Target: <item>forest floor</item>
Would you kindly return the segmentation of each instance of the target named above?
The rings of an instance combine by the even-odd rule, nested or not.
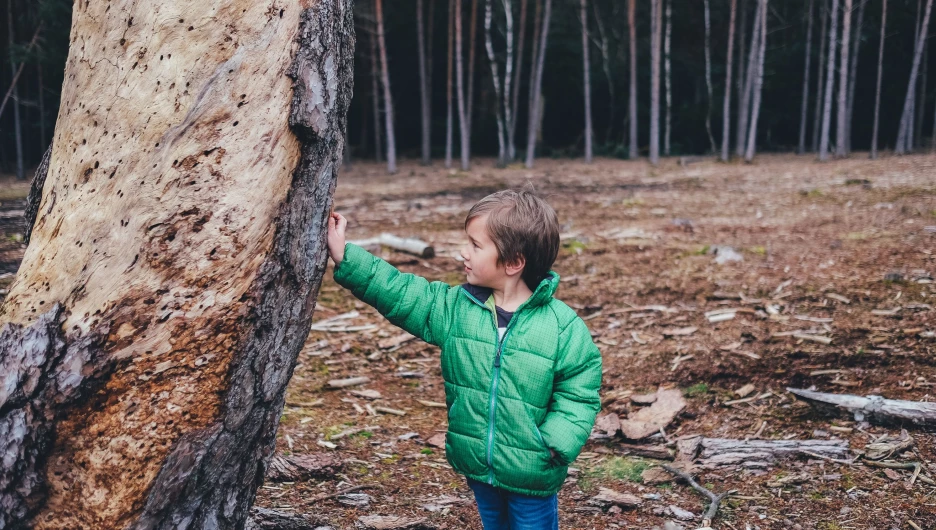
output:
[[[651,529],[688,510],[695,517],[679,523],[696,529],[707,502],[683,482],[644,484],[641,472],[662,462],[629,454],[620,443],[659,445],[684,437],[847,440],[855,457],[868,442],[901,430],[820,414],[788,393],[786,387],[924,401],[936,399],[936,282],[936,156],[910,156],[869,161],[863,153],[851,158],[822,164],[794,156],[759,156],[755,165],[665,159],[657,169],[643,162],[539,160],[535,169],[495,169],[489,160],[478,161],[471,172],[422,167],[407,160],[393,177],[380,164],[358,163],[340,174],[335,209],[349,218],[349,239],[363,239],[387,232],[432,242],[437,257],[426,260],[384,249],[380,255],[402,270],[455,285],[464,282],[461,263],[453,258],[464,241],[463,219],[473,202],[496,190],[530,184],[550,199],[562,223],[563,244],[555,269],[563,277],[557,296],[585,317],[604,358],[603,415],[636,410],[628,397],[667,388],[680,389],[688,405],[664,431],[647,440],[599,439],[589,441],[558,497],[562,529]],[[355,311],[359,314],[341,321],[352,331],[312,331],[295,368],[278,434],[278,455],[333,454],[344,463],[338,475],[298,482],[268,482],[259,491],[256,505],[293,513],[307,513],[336,528],[357,528],[361,516],[384,515],[422,522],[423,528],[482,528],[466,481],[447,466],[443,449],[433,445],[447,425],[438,349],[414,339],[400,344],[402,332],[334,283],[330,267],[318,300],[315,322]],[[719,509],[715,529],[936,529],[936,489],[906,470],[884,469],[797,455],[764,466],[697,470],[698,481],[716,493],[737,490]],[[936,477],[936,435],[908,425],[915,447],[891,458],[900,462],[921,462],[921,478]],[[643,501],[638,508],[609,508],[589,502],[602,488],[635,495]],[[328,380],[367,376],[368,384],[329,391]],[[712,324],[705,313],[734,308],[735,318]],[[715,262],[714,248],[730,258],[729,246],[743,261]],[[0,257],[18,245],[9,233],[2,238]],[[366,487],[343,497],[320,498],[352,486]],[[802,340],[790,332],[831,340]],[[381,407],[405,414],[368,412]]]

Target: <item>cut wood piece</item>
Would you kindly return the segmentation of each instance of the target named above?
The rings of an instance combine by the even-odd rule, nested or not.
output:
[[[657,400],[657,395],[658,394],[654,393],[647,394],[633,395],[630,398],[633,403],[641,405],[649,405],[653,403]]]
[[[350,394],[361,398],[373,400],[375,399],[379,399],[382,397],[379,391],[374,390],[370,389],[364,389],[360,390],[354,390],[350,391]]]
[[[407,518],[395,516],[390,516],[372,515],[370,516],[361,516],[358,520],[366,529],[379,530],[396,530],[411,529],[424,525],[426,518]]]
[[[426,440],[426,444],[440,449],[445,449],[446,437],[446,433],[437,433]]]
[[[618,506],[624,508],[636,508],[642,504],[642,500],[638,497],[632,494],[620,493],[610,489],[601,487],[603,488],[599,488],[599,493],[589,500],[589,504],[604,506]]]
[[[757,389],[753,384],[749,383],[743,386],[734,392],[740,398],[745,398],[755,391]]]
[[[769,464],[781,459],[794,457],[803,453],[809,453],[824,457],[840,459],[847,457],[849,445],[847,440],[748,440],[701,438],[700,451],[696,463],[705,470],[726,466],[765,467]]]
[[[387,246],[391,248],[427,259],[435,257],[435,252],[434,247],[423,241],[413,238],[403,238],[387,233],[382,233],[378,237],[362,240],[350,241],[350,243],[363,247]]]
[[[899,436],[886,436],[866,445],[864,449],[866,459],[875,460],[880,460],[885,459],[911,448],[914,444],[914,440],[904,428]]]
[[[441,402],[437,402],[425,400],[417,400],[419,403],[427,407],[434,408],[447,408],[446,404]]]
[[[345,379],[337,379],[328,381],[328,387],[334,389],[341,388],[369,383],[370,379],[365,376],[360,376],[358,377],[353,377]]]
[[[885,425],[895,425],[910,424],[922,427],[936,427],[936,403],[920,402],[886,399],[880,396],[871,395],[866,397],[847,394],[831,394],[800,389],[786,388],[790,393],[807,402],[824,413],[839,413],[846,411],[854,416],[856,421],[865,421]]]
[[[794,336],[792,337],[802,340],[819,343],[826,345],[831,344],[832,338],[815,335],[803,334],[801,333],[797,333],[792,335]]]
[[[305,481],[311,478],[331,478],[341,471],[342,463],[337,456],[330,454],[309,454],[307,455],[299,455],[285,456],[277,455],[272,458],[266,474],[266,480],[274,482],[290,481],[294,482]]]
[[[625,437],[634,440],[638,440],[656,433],[671,423],[678,413],[685,409],[686,403],[680,390],[676,389],[665,390],[661,389],[657,393],[657,399],[651,406],[639,410],[629,415],[628,419],[621,421],[621,430]]]
[[[395,348],[415,339],[416,337],[413,335],[408,333],[404,333],[397,336],[384,339],[378,342],[378,347],[381,349],[390,349]]]
[[[250,515],[247,521],[246,530],[322,530],[332,528],[327,522],[320,518],[311,515],[290,513],[258,507],[253,507],[250,512]]]
[[[699,329],[697,327],[693,327],[689,327],[677,328],[665,330],[663,332],[664,337],[681,336],[686,336],[691,335]]]
[[[379,406],[375,406],[374,409],[377,412],[386,414],[390,414],[398,416],[405,416],[406,412],[402,410]]]

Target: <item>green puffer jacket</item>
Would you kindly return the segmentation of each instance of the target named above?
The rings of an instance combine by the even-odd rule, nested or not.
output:
[[[440,348],[449,424],[446,439],[446,458],[456,471],[472,479],[517,493],[544,497],[558,492],[566,477],[568,464],[575,460],[588,437],[600,406],[601,357],[584,322],[566,304],[552,297],[560,279],[554,272],[538,286],[531,298],[516,310],[503,339],[499,341],[493,297],[488,290],[468,285],[456,287],[404,273],[357,246],[347,244],[344,259],[335,271],[335,280],[401,328]]]

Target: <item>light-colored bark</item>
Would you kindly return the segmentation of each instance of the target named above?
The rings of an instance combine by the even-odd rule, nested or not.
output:
[[[470,140],[473,134],[473,120],[475,77],[476,53],[477,44],[476,42],[478,19],[478,0],[472,0],[469,34],[468,67],[466,85],[466,114],[467,130],[469,157],[470,158],[471,143]]]
[[[662,0],[665,4],[664,57],[665,93],[666,110],[665,114],[664,137],[664,152],[667,157],[671,154],[672,118],[672,92],[671,69],[671,8],[671,0]]]
[[[737,156],[746,157],[747,146],[750,133],[751,103],[755,86],[758,63],[761,25],[759,22],[761,18],[763,4],[758,0],[751,33],[751,44],[748,53],[744,90],[741,97],[742,101],[738,119],[738,133]]]
[[[429,98],[426,49],[424,30],[424,0],[417,0],[417,33],[418,55],[419,82],[421,119],[421,164],[426,165],[431,165],[431,107]]]
[[[831,20],[828,43],[828,52],[826,70],[826,75],[822,123],[820,135],[820,143],[818,153],[819,160],[824,161],[828,159],[829,153],[829,138],[830,132],[833,101],[834,76],[836,61],[836,48],[838,37],[838,12],[839,0],[832,0],[832,3],[829,15]]]
[[[928,63],[929,37],[924,35],[925,44],[921,64],[921,72],[919,78],[919,87],[917,92],[916,117],[914,121],[913,147],[916,149],[922,147],[923,140],[922,136],[923,132],[923,122],[925,114],[927,95]]]
[[[741,17],[739,35],[739,53],[738,60],[739,66],[738,87],[738,107],[736,112],[735,143],[735,152],[738,157],[743,156],[743,147],[747,132],[747,120],[750,102],[750,58],[746,51],[746,45],[748,41],[748,34],[753,41],[756,24],[754,24],[749,34],[747,21],[748,17],[748,5],[750,0],[740,0],[741,6]]]
[[[900,123],[898,136],[895,148],[896,154],[906,154],[912,147],[912,138],[908,138],[912,133],[912,120],[914,108],[916,81],[919,71],[923,48],[926,43],[925,35],[927,31],[933,4],[933,0],[927,0],[923,18],[917,38],[912,67]]]
[[[847,112],[849,69],[850,35],[852,12],[852,0],[844,0],[842,34],[840,49],[841,57],[839,63],[839,86],[837,109],[836,157],[846,157],[846,137],[848,133],[847,126]]]
[[[463,47],[462,0],[455,0],[454,14],[455,20],[455,60],[456,96],[459,118],[461,171],[466,171],[470,170],[470,137],[465,96],[463,58]]]
[[[815,102],[813,113],[812,152],[818,152],[820,143],[821,129],[821,122],[823,111],[823,104],[825,81],[826,63],[827,55],[826,51],[827,43],[829,0],[820,0],[820,5],[819,9],[821,13],[820,22],[820,34],[819,41],[820,47],[818,59],[818,66],[816,79]]]
[[[18,180],[25,180],[25,173],[23,153],[22,130],[18,84],[14,82],[11,86],[12,92],[14,123],[14,136],[16,169],[16,176]],[[9,50],[15,47],[13,15],[13,0],[8,0],[7,5],[8,38]],[[11,60],[10,64],[11,78],[15,81],[17,77],[17,67]]]
[[[753,97],[750,122],[750,128],[745,155],[745,161],[749,163],[752,162],[756,150],[757,130],[761,104],[766,48],[767,25],[768,11],[768,0],[760,0],[760,5],[758,11],[760,15],[759,20],[754,23],[759,23],[759,41],[757,47],[758,56],[753,91]]]
[[[345,118],[352,89],[354,26],[350,0],[286,6],[272,17],[267,4],[226,0],[214,2],[115,0],[75,4],[71,34],[82,36],[69,51],[59,115],[39,212],[18,275],[0,309],[0,427],[5,454],[0,464],[0,526],[7,528],[176,528],[185,520],[190,528],[241,529],[273,451],[287,383],[307,334],[326,261],[325,228],[344,145]]]
[[[390,82],[383,12],[383,0],[374,0],[377,28],[378,48],[381,70],[381,84],[383,89],[384,103],[384,113],[386,129],[386,139],[387,169],[390,174],[395,174],[397,170],[394,115]]]
[[[805,153],[806,147],[806,126],[809,103],[809,88],[812,44],[813,22],[813,10],[814,0],[809,0],[808,4],[806,46],[802,96],[801,105],[800,127],[797,153],[801,154]]]
[[[711,63],[711,30],[710,9],[709,0],[704,0],[705,43],[704,45],[705,61],[705,73],[707,93],[707,104],[705,125],[707,134],[710,141],[711,151],[713,153],[717,152],[717,146],[712,132],[711,121],[711,116],[713,104],[713,90],[711,74],[712,70]]]
[[[516,129],[518,121],[519,111],[519,98],[526,31],[526,25],[528,16],[527,12],[528,0],[521,0],[520,9],[520,19],[517,43],[516,64],[514,71],[512,94],[512,107],[513,111],[512,118],[509,124],[508,139],[508,158],[512,161],[516,159]]]
[[[661,60],[662,22],[662,0],[651,0],[651,81],[650,94],[651,98],[650,117],[650,149],[649,158],[652,165],[658,165],[660,154],[660,102]]]
[[[731,0],[726,65],[725,90],[723,105],[721,160],[727,162],[730,156],[730,126],[732,82],[733,58],[737,5],[738,0]]]
[[[609,105],[607,118],[608,126],[605,136],[605,143],[610,144],[616,113],[616,93],[613,75],[611,69],[610,47],[608,38],[602,16],[598,6],[598,2],[593,2],[592,4],[599,36],[598,47],[601,53],[602,63],[602,67],[608,87],[609,99]]]
[[[879,56],[877,77],[873,129],[871,143],[870,158],[875,160],[878,156],[878,148],[880,109],[882,79],[883,71],[883,66],[884,50],[886,35],[887,7],[888,0],[882,0],[882,6],[881,25],[879,41]]]
[[[846,127],[847,131],[846,136],[846,153],[850,153],[851,149],[853,130],[852,125],[853,121],[855,90],[857,82],[857,69],[861,43],[862,39],[865,8],[869,0],[859,0],[859,5],[851,54],[851,63],[849,73]]]
[[[528,98],[527,102],[528,108],[528,128],[527,135],[532,134],[532,127],[534,112],[534,104],[537,98],[536,91],[536,79],[538,60],[538,56],[542,17],[542,10],[543,4],[542,0],[536,0],[533,21],[533,34],[531,54],[529,82],[528,83]]]
[[[629,79],[630,83],[629,90],[628,120],[629,128],[629,144],[628,155],[629,159],[634,160],[639,156],[638,149],[638,126],[637,103],[637,65],[636,18],[635,14],[636,6],[636,0],[627,0],[628,16],[629,44]]]
[[[374,121],[375,151],[375,158],[378,163],[383,161],[383,135],[382,130],[384,126],[381,118],[380,107],[381,92],[380,89],[379,58],[377,48],[377,43],[376,26],[368,37],[370,45],[370,55],[369,57],[371,69],[371,91]]]
[[[453,150],[453,83],[454,61],[454,38],[455,0],[449,0],[448,23],[448,44],[446,94],[447,108],[446,135],[445,160],[444,164],[446,168],[452,168]]]
[[[485,46],[492,74],[492,82],[494,86],[495,96],[495,109],[499,151],[498,152],[498,166],[504,166],[506,159],[506,140],[504,132],[505,126],[504,120],[501,109],[501,88],[498,67],[493,48],[491,28],[492,28],[493,10],[493,0],[486,0],[484,25],[485,31]]]
[[[535,78],[531,87],[531,110],[528,123],[527,149],[525,163],[525,168],[532,168],[535,156],[535,150],[539,127],[542,120],[541,95],[542,79],[545,66],[545,61],[552,8],[552,0],[545,0],[542,19],[539,30],[539,39],[536,49],[537,57],[535,63]]]
[[[591,110],[591,95],[590,72],[589,43],[587,18],[587,0],[580,0],[580,16],[582,40],[583,66],[584,114],[585,112],[585,128],[584,132],[585,142],[585,163],[591,163],[593,158],[593,128]]]
[[[511,107],[512,97],[512,86],[514,63],[514,57],[513,40],[514,36],[513,23],[513,7],[512,0],[502,0],[505,18],[505,35],[506,54],[505,61],[503,102],[504,110],[504,119],[502,125],[503,133],[505,140],[505,149],[504,158],[502,162],[505,166],[508,161],[512,159],[515,153],[511,152],[512,148],[509,138],[509,125],[513,120],[513,113],[516,111]]]

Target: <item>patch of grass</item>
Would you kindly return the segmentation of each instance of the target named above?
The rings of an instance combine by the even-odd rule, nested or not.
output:
[[[842,527],[838,523],[829,521],[827,522],[820,522],[817,527],[818,530],[842,530]]]
[[[420,453],[426,455],[430,455],[434,454],[434,451],[430,448],[425,448],[421,450],[420,449]]]
[[[846,233],[845,239],[850,240],[863,240],[868,238],[868,235],[864,233],[860,232],[852,232],[847,234]]]
[[[683,390],[684,397],[696,397],[704,395],[709,393],[710,389],[707,383],[698,383]]]
[[[588,471],[589,476],[595,478],[608,478],[638,483],[642,482],[641,473],[651,466],[651,463],[640,458],[626,457],[611,457]]]
[[[766,247],[759,245],[755,246],[753,246],[748,248],[747,250],[751,253],[761,256],[765,256],[767,253],[767,251]]]
[[[576,239],[572,239],[562,245],[564,249],[574,254],[580,254],[587,249],[587,244],[583,242]]]
[[[825,500],[825,496],[820,492],[819,491],[815,491],[808,494],[809,499],[815,501],[820,501]]]
[[[370,431],[361,431],[350,436],[354,437],[358,437],[362,438],[369,439],[373,437],[374,433]]]
[[[820,198],[824,196],[824,194],[821,190],[817,189],[812,189],[810,190],[800,190],[799,193],[803,197],[815,199],[816,198]]]
[[[622,205],[626,207],[634,207],[641,206],[645,203],[639,198],[629,198],[622,201]]]
[[[697,256],[710,254],[709,253],[710,249],[711,249],[710,245],[704,245],[704,246],[694,252],[693,255],[697,255]]]

